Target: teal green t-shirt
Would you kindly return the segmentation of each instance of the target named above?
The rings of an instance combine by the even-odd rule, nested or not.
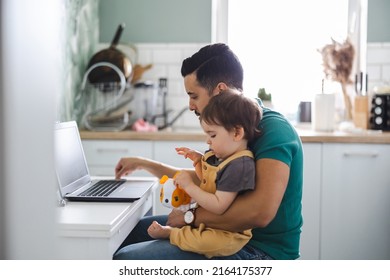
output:
[[[297,259],[299,256],[299,248],[301,228],[303,221],[301,212],[302,208],[303,164],[303,150],[301,140],[295,129],[287,119],[282,114],[263,107],[263,117],[259,125],[262,131],[262,135],[252,144],[251,148],[256,160],[267,158],[278,160],[283,162],[290,167],[290,174],[288,184],[280,206],[275,217],[267,227],[263,228],[254,228],[252,231],[253,236],[249,243],[251,245],[262,250],[275,259],[285,260],[292,259]]]

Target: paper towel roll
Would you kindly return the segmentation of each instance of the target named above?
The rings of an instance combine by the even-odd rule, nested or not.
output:
[[[316,131],[334,131],[335,103],[335,94],[316,94],[314,101],[314,105],[312,111],[312,128]]]

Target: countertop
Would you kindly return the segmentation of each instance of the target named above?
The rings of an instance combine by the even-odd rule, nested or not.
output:
[[[118,132],[80,131],[81,138],[84,140],[132,140],[155,141],[205,141],[205,135],[202,131],[181,129],[179,130],[169,131],[147,132],[124,131]],[[317,132],[310,129],[297,128],[298,133],[300,136],[303,143],[371,143],[390,144],[390,132],[384,132],[376,130],[364,130],[352,132],[335,131],[333,132]]]

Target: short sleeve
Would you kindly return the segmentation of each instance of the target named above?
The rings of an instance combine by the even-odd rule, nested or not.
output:
[[[216,180],[217,190],[223,191],[234,192],[241,192],[247,190],[253,190],[255,186],[255,163],[252,157],[244,156],[233,160],[229,163],[221,170],[217,174]]]

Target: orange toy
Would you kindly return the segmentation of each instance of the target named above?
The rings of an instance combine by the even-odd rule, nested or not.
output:
[[[182,189],[173,183],[173,178],[169,178],[168,176],[164,175],[160,180],[160,202],[165,206],[169,208],[175,208],[183,211],[187,211],[190,207],[192,200],[190,196]]]

